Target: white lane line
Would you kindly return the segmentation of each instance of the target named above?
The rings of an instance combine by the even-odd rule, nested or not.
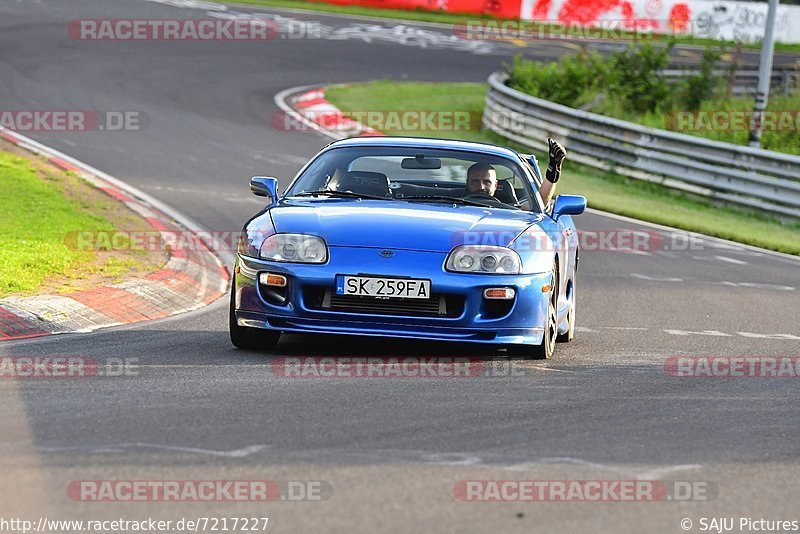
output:
[[[783,286],[775,284],[760,284],[753,282],[739,282],[737,285],[741,287],[749,287],[757,289],[773,289],[776,291],[794,291],[798,288],[790,286]]]
[[[639,473],[636,475],[639,480],[657,480],[677,472],[692,470],[697,470],[702,468],[702,466],[697,464],[689,464],[685,465],[667,466],[664,467],[654,468],[644,472]]]
[[[560,369],[537,365],[531,367],[536,370],[551,372],[556,372],[576,374],[580,374],[580,371],[576,371],[564,369]]]
[[[762,257],[765,255],[761,252],[752,251],[744,249],[740,246],[732,246],[725,244],[713,243],[709,243],[710,247],[722,250],[726,250],[732,253],[740,254],[745,255],[757,257]]]
[[[258,198],[250,197],[245,198],[235,197],[223,197],[223,200],[229,202],[238,202],[253,203],[263,205],[264,201]]]
[[[797,289],[792,286],[746,282],[737,282],[721,280],[711,280],[687,279],[676,277],[655,277],[646,275],[639,273],[632,273],[628,276],[635,278],[649,281],[666,282],[691,282],[700,284],[721,285],[728,287],[744,288],[763,289],[781,291],[794,291]],[[583,276],[597,276],[590,273]]]
[[[98,454],[109,453],[117,453],[122,452],[127,449],[143,448],[167,450],[179,452],[187,452],[215,456],[237,458],[242,458],[261,451],[268,447],[265,445],[253,445],[242,448],[229,451],[223,451],[197,448],[146,443],[123,443],[98,446],[52,447],[38,447],[41,452],[64,452],[81,451]]]
[[[579,466],[592,469],[623,473],[636,479],[641,480],[658,480],[674,473],[701,469],[703,465],[695,464],[689,464],[669,466],[651,467],[639,467],[624,465],[614,465],[598,463],[585,460],[580,458],[564,457],[554,457],[550,458],[543,458],[528,462],[514,464],[506,467],[503,469],[512,471],[541,469],[543,466],[564,464]]]
[[[740,247],[744,249],[783,259],[793,263],[800,262],[800,256],[793,255],[774,251],[711,236],[695,232],[691,232],[655,223],[640,220],[629,217],[601,211],[593,208],[587,208],[586,212],[607,218],[626,222],[647,227],[663,230],[672,234],[678,234],[692,236],[701,240],[705,244],[712,245],[709,242],[731,246]]]
[[[771,284],[748,283],[742,282],[744,283],[739,283],[740,286],[756,288],[767,289],[771,289],[783,291],[793,291],[797,289],[792,286],[777,285]]]
[[[197,9],[211,11],[225,11],[228,9],[225,5],[212,2],[196,0],[146,0],[148,1],[178,8],[182,8]]]
[[[458,466],[465,466],[481,464],[483,462],[480,457],[458,453],[435,453],[433,454],[427,454],[423,455],[423,461],[439,465]]]
[[[716,259],[726,262],[739,265],[748,265],[748,262],[741,260],[736,259],[718,255],[713,257]]]
[[[630,276],[636,278],[649,281],[672,282],[683,282],[684,280],[683,278],[675,277],[654,277],[638,273],[631,273]]]
[[[771,339],[786,340],[800,340],[800,336],[795,335],[791,334],[765,334],[746,332],[737,332],[740,336],[751,338]]]
[[[741,332],[730,333],[714,330],[694,331],[675,329],[658,330],[668,334],[681,336],[731,337],[741,336],[743,337],[774,340],[793,341],[800,340],[800,335],[785,333],[763,333]],[[603,333],[600,331],[649,331],[654,329],[645,327],[615,326],[598,326],[592,327],[576,326],[576,331],[583,333]],[[537,367],[539,369],[556,371],[557,369]]]
[[[707,282],[713,284],[715,283],[728,286],[739,287],[743,287],[759,289],[765,289],[781,291],[794,291],[797,289],[793,286],[789,286],[770,284],[755,283],[745,282],[739,282],[739,283],[727,281],[721,281],[717,282]]]
[[[650,276],[639,273],[630,273],[630,277],[648,281],[667,282],[686,282],[686,281],[703,284],[722,285],[729,287],[746,288],[765,289],[781,291],[793,291],[797,289],[792,286],[746,282],[736,282],[721,280],[722,281],[712,280],[686,279],[676,277],[658,277]]]
[[[308,162],[308,158],[287,154],[277,154],[264,156],[260,154],[256,154],[251,157],[257,161],[269,164],[284,165],[296,165],[300,166],[304,165]]]
[[[724,337],[732,337],[732,335],[727,333],[720,332],[715,330],[695,331],[690,331],[671,329],[665,329],[664,332],[674,335],[686,336],[695,335],[709,336]]]
[[[595,463],[578,458],[562,457],[555,457],[551,458],[541,458],[537,460],[510,465],[505,468],[507,470],[528,470],[540,468],[544,465],[553,465],[564,464],[577,465],[604,470],[618,470],[618,467]]]
[[[743,247],[739,245],[730,245],[723,243],[715,243],[709,245],[713,248],[722,249],[739,252],[740,251],[744,251]]]
[[[197,448],[143,443],[135,443],[134,446],[138,447],[171,450],[179,452],[188,452],[216,456],[236,458],[242,458],[261,451],[268,447],[265,445],[253,445],[229,451],[222,451]]]

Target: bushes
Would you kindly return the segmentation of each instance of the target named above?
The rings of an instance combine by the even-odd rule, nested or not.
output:
[[[576,108],[601,91],[612,103],[621,107],[620,111],[622,115],[650,113],[674,108],[685,109],[697,109],[701,101],[712,96],[719,84],[713,72],[719,53],[706,51],[700,73],[687,79],[678,89],[669,85],[661,72],[669,66],[669,54],[673,46],[657,47],[649,43],[645,43],[638,47],[632,46],[604,57],[595,52],[584,51],[575,55],[562,57],[557,63],[542,63],[516,57],[509,71],[510,75],[509,85],[526,93]]]
[[[596,91],[601,86],[606,76],[606,66],[602,57],[597,52],[589,52],[584,50],[582,53],[564,57],[557,63],[542,63],[523,59],[519,56],[515,57],[513,65],[510,70],[510,76],[509,85],[523,92],[562,104],[571,106],[580,105],[579,101],[584,94]]]
[[[722,51],[718,52],[708,47],[704,52],[699,72],[685,80],[680,88],[681,93],[680,98],[684,110],[697,110],[701,109],[703,102],[713,99],[722,84],[722,78],[714,74],[714,70],[717,62],[720,59]]]
[[[652,112],[663,105],[671,94],[671,90],[665,78],[660,72],[669,65],[669,54],[673,45],[662,48],[658,48],[646,43],[638,48],[630,47],[622,51],[614,53],[607,60],[609,64],[608,71],[605,81],[605,87],[610,96],[621,102],[623,109],[636,113],[643,113]]]
[[[678,111],[714,112],[723,111],[753,111],[754,102],[752,97],[731,98],[723,93],[725,76],[713,73],[723,51],[707,48],[697,73],[677,83],[668,85],[661,71],[668,67],[670,46],[658,48],[646,43],[641,46],[628,48],[603,57],[594,52],[584,51],[578,54],[564,57],[555,63],[541,63],[516,57],[510,69],[509,86],[529,94],[576,108],[591,102],[591,111],[661,129],[674,129],[680,132],[733,143],[746,144],[748,135],[747,129],[730,130],[723,128],[677,129],[681,126],[672,119]],[[796,110],[800,109],[800,93],[788,96],[770,95],[768,110],[782,111],[794,118],[793,126],[763,131],[762,148],[800,155],[800,115]]]

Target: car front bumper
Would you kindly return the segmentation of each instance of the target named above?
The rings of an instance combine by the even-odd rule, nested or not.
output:
[[[550,273],[523,275],[495,275],[451,273],[444,270],[445,253],[396,250],[391,258],[379,257],[380,249],[329,247],[329,261],[321,265],[282,263],[239,256],[234,270],[235,312],[237,323],[242,326],[291,332],[306,332],[459,341],[496,344],[540,344],[543,336],[548,294],[541,289],[552,281]],[[430,279],[433,298],[447,299],[447,315],[403,313],[385,309],[329,309],[320,304],[318,296],[335,291],[335,276],[340,274]],[[288,282],[284,292],[285,301],[280,303],[272,301],[258,281],[259,274],[264,272],[280,274],[287,277]],[[484,288],[513,287],[516,294],[514,300],[499,304],[485,300],[483,294]]]

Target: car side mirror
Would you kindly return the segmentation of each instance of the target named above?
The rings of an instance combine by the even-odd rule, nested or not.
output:
[[[587,204],[587,200],[584,196],[572,195],[560,195],[555,199],[555,204],[552,211],[554,219],[558,219],[559,216],[564,215],[579,215],[585,211]]]
[[[278,179],[274,177],[255,176],[250,179],[250,190],[254,195],[262,197],[268,197],[270,200],[269,206],[277,205],[278,197]]]

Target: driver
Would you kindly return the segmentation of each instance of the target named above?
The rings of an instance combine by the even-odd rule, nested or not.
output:
[[[562,164],[567,154],[565,149],[560,143],[548,137],[548,150],[549,161],[544,181],[539,187],[539,192],[546,207],[554,195],[556,184],[560,177]],[[495,169],[489,164],[479,162],[472,165],[467,171],[466,194],[483,193],[493,196],[497,190],[498,182]]]
[[[480,193],[484,193],[493,196],[497,188],[498,182],[495,169],[489,164],[478,162],[469,167],[467,174],[466,190],[467,194]]]

